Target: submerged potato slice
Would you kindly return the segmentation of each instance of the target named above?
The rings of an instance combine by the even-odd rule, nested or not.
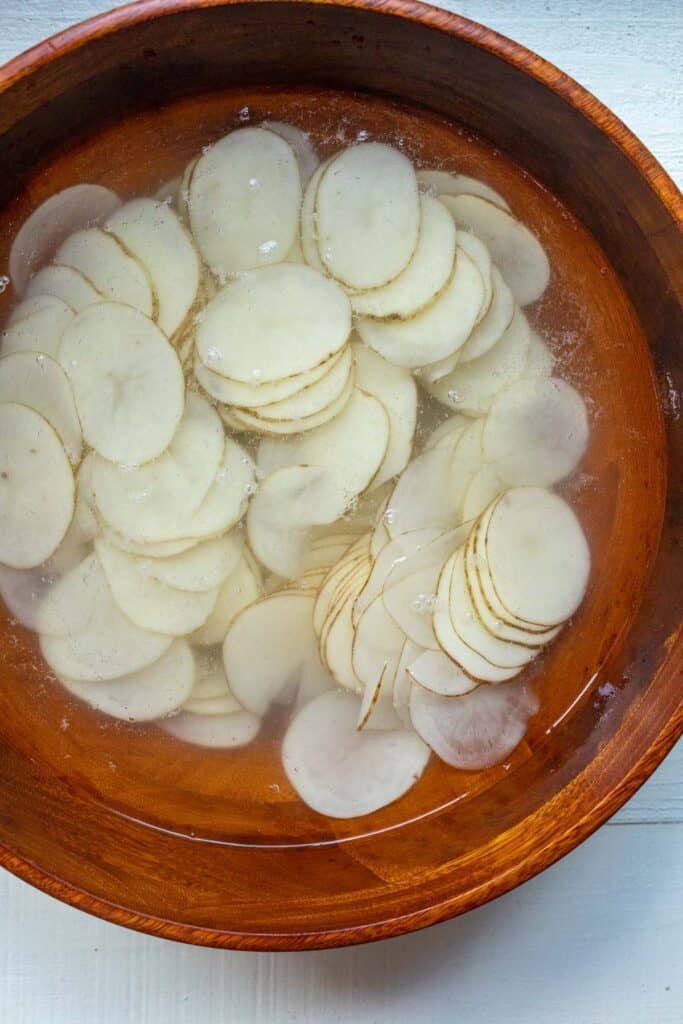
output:
[[[404,368],[393,365],[365,345],[354,343],[352,347],[356,366],[356,382],[358,387],[378,399],[389,417],[389,441],[383,461],[372,482],[372,487],[377,488],[403,470],[409,461],[412,451],[416,426],[417,410],[417,388],[412,374]]]
[[[73,472],[61,442],[53,427],[39,414],[26,406],[14,403],[2,403],[0,407],[0,516],[0,562],[17,569],[32,568],[43,562],[53,554],[66,534],[74,512],[75,492]]]
[[[169,718],[158,721],[157,724],[166,732],[185,743],[201,747],[217,749],[227,749],[245,746],[254,740],[259,731],[261,722],[260,718],[247,711],[236,711],[230,713],[210,716],[193,714],[189,712],[182,712]]]
[[[192,643],[201,646],[222,643],[231,624],[241,611],[258,600],[264,593],[258,568],[246,549],[233,572],[225,579],[220,588],[213,609],[203,625],[188,637]]]
[[[284,260],[295,239],[301,198],[301,181],[297,160],[291,147],[280,135],[262,128],[249,127],[234,131],[214,144],[199,159],[190,179],[188,205],[191,229],[204,260],[217,276],[231,275]]]
[[[456,768],[473,771],[485,769],[504,760],[515,748],[524,736],[529,718],[538,710],[538,703],[531,691],[521,683],[513,683],[503,686],[480,686],[461,697],[441,696],[419,686],[412,687],[410,698],[410,711],[412,723],[417,732],[442,760]]]
[[[462,364],[478,358],[490,350],[500,339],[511,323],[515,308],[515,304],[513,294],[495,265],[491,269],[492,296],[490,304],[484,317],[475,327],[459,353],[459,362]]]
[[[469,176],[435,169],[417,170],[417,179],[420,186],[430,194],[437,196],[467,194],[480,196],[489,200],[504,209],[509,209],[508,203],[502,196],[487,184]]]
[[[202,541],[187,551],[165,558],[136,558],[137,568],[141,575],[149,577],[173,588],[193,592],[202,592],[220,586],[235,569],[242,555],[244,543],[243,534],[239,531],[233,531],[223,536]]]
[[[195,671],[192,653],[188,645],[182,640],[176,640],[158,659],[150,665],[114,679],[103,681],[79,681],[60,675],[60,682],[71,694],[86,702],[95,709],[115,718],[130,722],[149,721],[174,712],[185,702],[191,692]]]
[[[344,355],[344,348],[310,370],[274,382],[248,384],[228,379],[211,370],[195,354],[194,363],[194,372],[197,380],[207,393],[221,403],[248,409],[257,413],[260,408],[296,395],[319,381],[329,373],[335,365]]]
[[[167,337],[172,338],[186,319],[196,299],[200,281],[200,263],[193,244],[177,216],[166,203],[147,199],[137,199],[123,205],[106,221],[105,230],[115,236],[145,269],[150,278],[157,301],[156,322]]]
[[[145,316],[125,304],[110,302],[89,306],[75,317],[64,332],[59,351],[59,361],[71,380],[85,439],[103,458],[126,465],[140,464],[159,456],[169,445],[182,416],[184,404],[184,379],[178,357],[160,330]]]
[[[14,569],[0,563],[0,595],[6,606],[11,618],[26,628],[34,631],[38,629],[39,610],[47,594],[57,582],[57,573],[49,570],[44,564],[31,569]]]
[[[98,228],[78,231],[65,240],[55,254],[55,262],[71,267],[81,273],[104,298],[131,306],[147,316],[154,317],[156,300],[148,275],[138,261],[131,257],[116,239]]]
[[[211,370],[230,379],[249,384],[274,381],[310,370],[340,350],[348,338],[351,326],[351,312],[348,299],[338,285],[305,265],[281,264],[250,272],[223,288],[205,309],[197,329],[196,344],[201,361]]]
[[[420,198],[421,214],[419,233],[416,249],[406,268],[387,285],[352,295],[351,304],[355,314],[377,318],[392,318],[405,319],[414,315],[430,302],[447,282],[454,264],[456,244],[456,233],[454,221],[447,210],[436,200],[427,195]]]
[[[452,452],[450,446],[443,444],[426,451],[411,461],[401,475],[390,497],[384,516],[384,522],[392,537],[411,531],[429,527],[438,527],[444,530],[456,524],[458,507],[453,495],[451,476]]]
[[[50,296],[40,296],[25,301],[34,303],[33,311],[19,319],[10,318],[9,324],[0,336],[0,350],[3,356],[16,352],[30,351],[45,354],[56,358],[64,331],[74,317],[74,311],[60,299]],[[14,312],[19,313],[20,306]]]
[[[349,693],[330,691],[310,702],[296,716],[285,735],[282,752],[284,769],[291,784],[304,801],[317,812],[336,818],[350,818],[370,813],[398,799],[414,784],[423,772],[429,757],[429,749],[413,732],[406,730],[357,730],[360,699]]]
[[[460,697],[471,691],[479,685],[475,680],[465,674],[459,666],[441,650],[427,650],[418,654],[406,667],[407,674],[410,680],[433,693],[448,697]]]
[[[94,302],[101,301],[103,296],[79,271],[67,266],[53,264],[43,268],[31,278],[25,292],[26,299],[41,295],[49,295],[60,299],[68,305],[75,313]]]
[[[516,301],[523,306],[535,301],[543,294],[549,282],[550,270],[548,258],[543,247],[536,236],[523,224],[507,212],[485,198],[473,195],[460,195],[455,197],[442,196],[441,200],[451,212],[458,226],[471,231],[479,237],[489,250],[493,259],[513,293]]]
[[[414,168],[409,160],[395,148],[382,143],[371,142],[353,146],[343,151],[328,164],[319,180],[315,203],[317,214],[317,244],[321,260],[329,273],[352,289],[360,290],[380,287],[389,283],[406,268],[417,247],[420,216],[420,207]]]
[[[302,433],[322,426],[332,420],[343,411],[354,392],[354,376],[350,373],[341,394],[325,408],[309,416],[288,420],[267,420],[260,417],[257,409],[254,414],[242,409],[224,407],[221,411],[221,415],[226,425],[232,429],[239,431],[250,431],[255,433],[277,437]]]
[[[11,247],[9,261],[9,273],[16,292],[21,295],[35,270],[50,259],[61,242],[73,232],[104,220],[119,204],[120,200],[111,190],[99,185],[81,184],[66,188],[47,199],[28,218],[17,233]]]
[[[458,246],[452,273],[442,290],[431,303],[410,319],[399,321],[379,321],[368,318],[360,318],[357,327],[363,341],[389,361],[397,365],[416,368],[424,366],[451,355],[466,342],[479,315],[484,297],[484,284],[481,274],[469,256]]]
[[[16,402],[32,409],[48,421],[59,437],[72,464],[78,466],[82,452],[82,433],[70,382],[58,363],[47,355],[30,352],[17,352],[0,359],[0,402]]]
[[[319,160],[309,135],[298,127],[288,123],[271,120],[262,121],[261,127],[280,135],[291,147],[297,160],[302,185],[305,186],[318,166]]]
[[[342,396],[354,371],[353,357],[350,349],[347,345],[338,358],[334,357],[332,368],[321,378],[290,397],[255,409],[255,415],[267,421],[283,422],[289,420],[298,420],[321,413]]]

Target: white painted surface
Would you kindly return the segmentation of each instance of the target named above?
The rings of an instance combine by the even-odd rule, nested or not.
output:
[[[356,949],[305,954],[245,954],[184,947],[128,932],[65,907],[4,873],[0,874],[0,1021],[9,1024],[377,1024],[677,1024],[683,1019],[683,749],[681,745],[612,822],[560,863],[509,895],[460,919],[419,934]],[[683,181],[683,7],[675,0],[464,0],[442,4],[513,37],[557,64],[605,101],[644,141],[677,181]],[[64,26],[106,8],[99,0],[0,0],[0,63]]]

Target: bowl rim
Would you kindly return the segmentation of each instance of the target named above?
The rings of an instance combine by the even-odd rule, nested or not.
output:
[[[461,896],[449,898],[431,906],[386,920],[335,930],[285,934],[253,934],[199,927],[144,913],[136,913],[116,903],[103,899],[59,878],[0,844],[0,866],[24,881],[67,904],[112,923],[155,936],[203,946],[264,951],[286,951],[340,947],[389,938],[437,924],[501,896],[566,856],[610,818],[647,780],[683,734],[683,699],[678,709],[618,784],[574,823],[573,827],[531,852],[520,867],[514,867]],[[378,13],[433,28],[494,55],[545,86],[595,126],[621,150],[655,194],[674,222],[683,227],[683,193],[649,150],[611,110],[571,77],[526,47],[477,22],[417,0],[267,0],[274,3],[340,7]],[[0,67],[0,94],[56,59],[121,30],[188,11],[257,3],[265,0],[136,0],[125,5],[102,13],[67,28],[33,46]],[[683,669],[682,624],[674,637],[666,670]]]

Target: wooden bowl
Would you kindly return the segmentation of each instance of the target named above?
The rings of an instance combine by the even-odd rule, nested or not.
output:
[[[206,752],[181,745],[156,729],[114,725],[67,698],[49,679],[32,638],[6,619],[0,627],[0,861],[7,869],[56,897],[119,924],[191,943],[260,950],[330,947],[396,935],[458,915],[516,886],[572,849],[629,798],[670,749],[683,728],[681,473],[683,426],[680,413],[683,265],[680,234],[681,196],[654,159],[613,115],[565,75],[516,44],[466,20],[407,0],[231,3],[220,0],[149,0],[95,18],[37,47],[0,70],[0,246],[3,263],[17,225],[46,195],[78,181],[100,181],[127,196],[177,174],[191,153],[232,126],[268,115],[292,119],[312,131],[323,152],[363,132],[401,142],[418,161],[452,166],[488,179],[544,240],[554,269],[552,288],[533,316],[556,347],[562,371],[587,393],[594,423],[590,451],[568,489],[590,536],[595,564],[587,599],[572,624],[535,670],[542,706],[525,740],[505,765],[480,773],[456,772],[434,759],[422,780],[405,798],[373,815],[353,821],[325,820],[300,804],[279,768],[277,719],[258,743],[237,753]],[[0,314],[14,298],[7,288]]]

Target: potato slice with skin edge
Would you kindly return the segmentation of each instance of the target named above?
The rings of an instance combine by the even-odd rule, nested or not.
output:
[[[358,315],[381,319],[389,318],[406,319],[413,316],[432,301],[445,285],[451,274],[455,258],[456,230],[452,217],[438,201],[428,196],[422,196],[420,200],[421,216],[417,245],[414,254],[405,269],[386,286],[356,293],[351,298],[352,309]]]
[[[312,369],[280,380],[263,384],[247,384],[230,380],[210,370],[195,353],[193,366],[195,375],[199,383],[207,393],[220,402],[257,412],[259,408],[289,398],[322,379],[344,355],[344,348]]]
[[[284,770],[290,782],[303,801],[315,811],[333,818],[350,818],[370,813],[401,797],[420,777],[429,758],[429,748],[410,730],[356,730],[360,700],[351,694],[333,691],[324,694],[305,706],[292,721],[283,741],[282,753]]]
[[[99,303],[88,307],[74,318],[64,332],[59,350],[59,362],[71,380],[85,440],[101,455],[110,461],[130,465],[144,463],[162,454],[170,443],[182,416],[184,405],[184,378],[178,358],[162,333],[149,319],[130,307],[119,303]]]
[[[326,375],[312,384],[305,387],[294,395],[277,402],[260,407],[254,411],[254,415],[267,421],[277,421],[298,420],[319,414],[340,398],[348,387],[349,378],[353,379],[354,367],[351,351],[348,345]]]
[[[199,592],[179,590],[143,574],[139,568],[139,562],[136,557],[118,550],[102,539],[96,539],[95,549],[102,565],[112,594],[121,611],[136,625],[149,631],[174,636],[184,636],[199,628],[208,618],[218,598],[218,587]]]
[[[14,569],[33,568],[48,559],[56,550],[67,532],[74,512],[75,490],[73,471],[58,435],[50,424],[34,410],[16,403],[2,403],[0,407],[0,436],[4,439],[0,451],[0,562]]]
[[[464,494],[461,512],[462,519],[466,521],[474,519],[480,515],[492,502],[506,490],[508,486],[500,477],[496,463],[485,463],[471,477]]]
[[[219,587],[235,569],[241,557],[244,544],[243,532],[233,530],[228,534],[203,541],[188,551],[165,558],[148,558],[133,556],[140,574],[179,590],[191,592],[200,592]]]
[[[187,699],[192,689],[195,669],[191,650],[183,640],[177,640],[154,662],[148,666],[111,680],[93,682],[73,680],[59,675],[59,682],[73,695],[84,701],[96,710],[115,718],[128,722],[149,721],[176,711]]]
[[[354,534],[341,534],[331,534],[312,540],[310,547],[305,556],[304,561],[305,573],[320,568],[326,571],[340,559],[356,539]]]
[[[384,582],[383,591],[385,592],[425,569],[440,568],[453,552],[467,541],[471,532],[471,523],[464,523],[454,529],[439,533],[433,539],[422,545],[402,559],[396,561],[392,567]],[[431,593],[436,594],[436,583]]]
[[[484,293],[483,279],[475,264],[465,252],[458,246],[452,274],[445,286],[430,304],[410,319],[399,321],[378,321],[367,318],[360,318],[357,325],[358,332],[364,342],[389,361],[397,365],[413,368],[422,367],[451,355],[464,345],[474,326],[481,310]]]
[[[8,317],[6,322],[8,327],[17,325],[35,314],[42,313],[47,310],[58,310],[60,305],[66,306],[73,315],[76,311],[65,300],[60,299],[56,302],[57,297],[50,295],[35,295],[37,296],[26,297],[13,308]]]
[[[455,630],[450,608],[450,594],[454,563],[451,557],[442,570],[437,591],[437,602],[433,616],[433,623],[435,635],[441,649],[468,675],[477,682],[500,683],[510,680],[521,671],[520,667],[504,668],[494,665],[467,645]]]
[[[97,506],[102,516],[116,531],[139,543],[161,541],[173,536],[183,521],[196,512],[209,493],[225,453],[225,442],[223,428],[219,417],[208,401],[198,394],[188,393],[182,417],[168,448],[160,457],[139,467],[120,466],[95,455],[92,461],[92,484]]]
[[[389,576],[394,568],[402,563],[414,553],[437,539],[441,532],[438,528],[427,527],[408,531],[387,542],[373,557],[373,567],[367,583],[359,595],[354,612],[354,625],[357,625],[359,617],[373,601],[382,594]]]
[[[355,692],[361,692],[363,687],[353,668],[352,655],[354,636],[352,618],[353,604],[370,570],[371,564],[367,558],[356,570],[347,586],[346,595],[341,605],[334,614],[328,630],[323,629],[320,638],[321,654],[324,650],[323,661],[336,682],[345,688]]]
[[[241,519],[246,510],[249,498],[255,489],[253,463],[242,447],[231,439],[226,437],[224,456],[213,483],[209,489],[206,497],[197,510],[177,527],[178,534],[185,538],[189,537],[199,540],[209,538],[228,531]]]
[[[385,607],[396,624],[402,631],[405,637],[424,649],[435,650],[439,649],[432,627],[432,613],[441,567],[438,563],[431,567],[423,568],[414,574],[406,577],[393,586],[385,588],[382,595]]]
[[[48,421],[60,439],[72,464],[78,466],[82,452],[82,433],[70,383],[59,364],[49,356],[39,353],[17,352],[0,359],[0,402],[14,402],[27,406]]]
[[[309,180],[303,195],[300,214],[299,229],[302,251],[306,263],[313,268],[321,273],[327,272],[319,253],[317,239],[316,221],[317,217],[315,207],[318,188],[322,176],[332,160],[331,158],[324,161],[318,166]]]
[[[313,616],[314,629],[319,636],[326,619],[330,612],[337,590],[354,569],[366,559],[368,552],[360,549],[358,544],[350,547],[341,559],[331,567],[319,589],[316,599]]]
[[[231,691],[243,707],[257,715],[263,715],[289,682],[297,677],[304,663],[317,656],[317,644],[312,622],[313,598],[309,595],[289,593],[282,595],[275,593],[250,606],[239,614],[230,627],[223,644],[223,656],[226,675]]]
[[[41,353],[56,359],[64,331],[74,318],[74,312],[60,299],[50,296],[41,296],[39,305],[34,306],[34,312],[20,319],[10,323],[0,336],[0,347],[3,357],[14,353],[27,351]]]
[[[402,471],[408,463],[412,453],[417,418],[417,389],[413,376],[404,368],[395,366],[363,344],[354,343],[352,347],[356,366],[356,383],[358,387],[380,401],[388,415],[390,431],[387,450],[381,465],[372,482],[373,489],[380,486]]]
[[[459,353],[459,362],[464,364],[483,355],[493,347],[500,339],[511,323],[515,308],[514,296],[496,266],[492,264],[491,271],[492,293],[491,302],[484,318],[476,325],[471,334]]]
[[[359,617],[356,627],[352,651],[352,663],[355,674],[364,686],[373,686],[385,668],[389,678],[394,679],[406,637],[388,613],[381,596],[372,601]]]
[[[428,650],[422,652],[408,665],[406,670],[410,679],[421,687],[433,693],[446,697],[461,697],[475,689],[480,684],[465,674],[459,666],[441,650]]]
[[[153,319],[156,312],[157,299],[146,271],[125,249],[114,237],[97,227],[76,232],[64,241],[56,253],[55,262],[70,267],[80,272],[106,300],[125,304]]]
[[[18,231],[12,244],[9,259],[9,274],[17,294],[22,295],[30,278],[37,268],[48,261],[63,240],[75,231],[103,220],[119,205],[120,201],[116,194],[104,186],[89,184],[82,184],[69,187],[51,196],[33,212]]]
[[[289,435],[298,434],[320,427],[332,420],[344,410],[354,391],[354,378],[350,375],[340,396],[325,409],[311,416],[287,421],[268,421],[260,418],[241,409],[223,407],[220,412],[225,424],[233,429],[240,431],[250,431],[267,436],[277,438]]]
[[[458,769],[473,771],[482,770],[503,761],[517,746],[525,734],[529,718],[538,710],[538,701],[523,683],[513,683],[505,686],[480,686],[461,697],[442,697],[418,686],[412,688],[410,702],[411,720],[416,731],[443,761]]]
[[[188,207],[192,232],[204,260],[218,277],[236,274],[283,260],[295,241],[301,197],[301,182],[298,164],[291,146],[277,133],[256,126],[233,131],[208,148],[199,159],[190,179]]]
[[[537,237],[523,224],[510,214],[486,199],[472,195],[461,195],[454,197],[442,196],[441,200],[455,217],[456,225],[475,233],[486,246],[518,303],[523,306],[535,301],[542,295],[548,284],[550,276],[550,265],[544,249]]]
[[[194,645],[205,646],[222,643],[233,621],[243,610],[263,597],[263,587],[257,567],[245,551],[239,563],[220,588],[213,610],[203,625],[187,637]]]
[[[559,496],[540,488],[527,487],[510,490],[498,500],[491,513],[486,534],[486,550],[489,569],[503,607],[509,607],[516,617],[537,626],[548,628],[565,621],[577,610],[584,596],[590,571],[590,552],[580,523],[570,506]]]
[[[416,249],[418,239],[420,208],[415,171],[410,161],[395,148],[382,143],[370,142],[349,147],[336,156],[325,169],[319,181],[315,200],[318,252],[327,271],[350,288],[360,290],[380,287],[389,283],[406,268]],[[373,210],[373,217],[367,217],[368,208]]]
[[[465,412],[470,415],[477,416],[488,412],[496,395],[514,383],[524,374],[528,356],[531,333],[526,318],[518,306],[510,324],[494,347],[477,359],[457,366],[451,373],[435,382],[423,381],[425,389],[440,402],[456,412]]]
[[[209,716],[225,715],[239,712],[243,710],[235,698],[229,695],[202,699],[190,697],[186,700],[182,706],[182,711],[196,715]]]
[[[452,451],[450,468],[451,476],[450,498],[454,509],[456,518],[462,517],[465,498],[469,487],[473,479],[480,469],[484,461],[483,456],[482,441],[484,425],[484,418],[471,421],[469,426],[465,428]]]
[[[464,566],[464,553],[461,548],[453,557],[453,570],[451,574],[449,597],[449,611],[453,627],[462,641],[477,654],[493,665],[503,669],[524,667],[537,655],[538,650],[492,636],[480,623],[471,597]]]
[[[137,555],[144,558],[155,558],[162,559],[174,556],[190,550],[201,541],[195,538],[165,541],[145,544],[133,541],[117,531],[103,520],[98,519],[102,534],[110,543],[127,553]]]
[[[485,245],[476,235],[466,231],[458,230],[458,246],[466,252],[481,274],[484,290],[480,308],[476,323],[480,323],[490,308],[493,293],[492,278],[492,266],[491,257]]]
[[[60,299],[76,313],[94,302],[102,301],[103,296],[80,272],[70,267],[56,264],[51,264],[38,271],[30,280],[25,292],[26,298],[30,298],[38,295],[48,295]]]
[[[131,201],[118,208],[105,223],[104,230],[113,235],[142,265],[150,278],[158,305],[155,320],[168,338],[172,338],[185,321],[196,300],[200,282],[200,262],[193,244],[177,216],[166,203],[144,198]]]
[[[308,134],[299,128],[289,123],[272,120],[266,120],[262,122],[261,127],[279,135],[290,145],[297,160],[302,185],[305,186],[320,163],[318,156]]]
[[[184,712],[169,718],[160,720],[156,724],[163,730],[182,742],[196,746],[215,749],[230,749],[248,745],[255,739],[260,729],[261,719],[248,711],[237,711],[225,715],[205,716]]]
[[[412,729],[409,707],[410,693],[413,684],[412,679],[407,670],[408,665],[418,658],[422,650],[406,638],[396,671],[392,691],[392,703],[399,719],[405,727]]]
[[[385,525],[393,538],[416,529],[433,528],[447,529],[455,524],[458,507],[452,495],[453,486],[448,484],[451,480],[451,465],[453,456],[450,446],[445,444],[422,453],[409,464],[401,475],[391,496],[385,514]]]
[[[403,725],[395,710],[391,697],[393,691],[394,679],[389,677],[386,668],[377,683],[374,687],[366,687],[362,695],[357,730],[403,730]]]
[[[569,384],[559,378],[542,378],[534,380],[520,380],[495,399],[487,417],[482,442],[486,458],[495,461],[500,476],[511,486],[551,486],[571,473],[583,456],[588,442],[589,430],[586,406],[580,394]]]
[[[174,206],[178,192],[182,184],[182,177],[180,175],[162,182],[154,193],[154,199],[170,206]]]
[[[250,384],[277,381],[312,369],[339,351],[347,341],[351,327],[351,311],[347,297],[339,286],[307,266],[295,264],[279,264],[247,273],[223,288],[205,308],[196,333],[197,351],[203,363],[215,372],[239,382]],[[277,299],[278,317],[273,317],[273,303]]]
[[[301,465],[322,467],[334,474],[340,489],[348,496],[348,500],[364,491],[373,480],[386,455],[390,437],[389,417],[381,402],[357,387],[343,411],[330,422],[295,439],[278,441],[265,439],[260,443],[257,458],[257,465],[260,471],[267,475],[288,466]]]
[[[77,486],[74,512],[71,522],[60,544],[47,561],[43,564],[46,571],[63,575],[80,563],[90,550],[92,541],[100,532],[99,523],[84,499]]]
[[[417,178],[419,185],[425,189],[428,193],[436,196],[465,194],[478,195],[489,200],[504,209],[509,211],[509,205],[501,195],[485,183],[468,176],[435,169],[423,169],[417,171]]]
[[[186,166],[180,179],[176,196],[176,203],[179,215],[186,226],[189,227],[190,223],[190,217],[188,205],[189,199],[190,187],[193,173],[200,157],[194,157]]]

